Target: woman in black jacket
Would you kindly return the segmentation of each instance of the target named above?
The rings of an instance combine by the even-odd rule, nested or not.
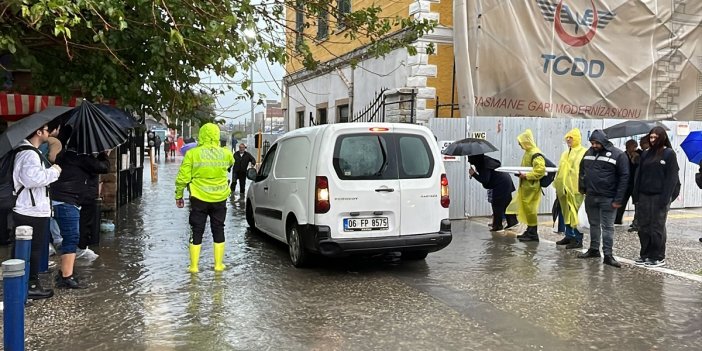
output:
[[[469,168],[469,174],[483,185],[484,188],[492,191],[492,198],[491,202],[493,215],[492,227],[491,231],[501,232],[505,229],[509,229],[517,225],[518,221],[515,214],[506,214],[507,226],[503,228],[502,219],[505,214],[507,207],[512,200],[512,193],[516,189],[509,174],[495,171],[501,165],[499,161],[481,154],[481,155],[468,156],[468,160],[475,169]]]
[[[636,264],[657,267],[664,265],[667,235],[666,230],[666,220],[670,205],[679,191],[679,167],[676,156],[666,132],[662,127],[654,127],[649,134],[650,148],[642,153],[633,191],[634,202],[638,204],[635,210],[639,213],[638,234],[641,244],[640,257],[636,260]]]

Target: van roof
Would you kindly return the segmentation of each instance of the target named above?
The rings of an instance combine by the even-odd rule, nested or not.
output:
[[[379,123],[368,122],[364,123],[338,123],[321,125],[296,129],[285,134],[285,137],[290,137],[302,135],[315,135],[323,132],[327,130],[333,131],[343,131],[350,130],[367,131],[371,128],[377,127],[380,128],[386,127],[387,128],[400,127],[404,129],[426,130],[426,127],[408,123]]]

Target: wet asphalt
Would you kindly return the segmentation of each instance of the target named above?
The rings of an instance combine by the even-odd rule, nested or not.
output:
[[[519,243],[512,234],[492,234],[487,229],[485,219],[453,222],[454,241],[444,250],[430,254],[425,261],[404,261],[392,256],[321,259],[310,269],[296,269],[290,264],[286,246],[248,229],[244,217],[244,203],[236,196],[228,203],[226,271],[218,275],[213,272],[211,237],[205,236],[199,274],[187,274],[188,252],[187,209],[175,208],[173,180],[179,164],[161,162],[158,183],[144,183],[144,197],[121,209],[114,233],[102,233],[101,246],[93,249],[101,256],[93,263],[81,262],[76,274],[90,287],[85,290],[57,290],[54,298],[33,302],[26,310],[26,350],[485,350],[702,350],[702,282],[626,265],[621,270],[602,265],[601,261],[577,259],[575,251],[558,249],[551,242]]]

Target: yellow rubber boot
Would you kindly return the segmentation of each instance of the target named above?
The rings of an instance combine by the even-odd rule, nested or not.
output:
[[[201,245],[197,245],[191,244],[189,245],[190,261],[189,272],[192,273],[198,273],[199,271],[198,266],[199,262],[199,258],[201,249]]]
[[[218,272],[224,271],[225,267],[223,263],[225,251],[225,243],[223,242],[221,243],[214,243],[214,260],[215,264],[214,269],[217,273]]]

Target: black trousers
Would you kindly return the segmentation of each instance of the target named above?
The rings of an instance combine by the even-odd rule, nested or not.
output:
[[[11,242],[12,232],[9,224],[9,218],[13,212],[10,210],[0,210],[0,245],[7,245]]]
[[[238,181],[240,190],[239,192],[243,194],[244,192],[245,194],[246,175],[246,171],[234,171],[231,186],[231,191],[234,192],[236,188],[237,181]]]
[[[29,279],[34,280],[38,279],[39,267],[43,248],[47,245],[47,237],[49,221],[49,217],[34,217],[21,215],[13,212],[13,219],[15,224],[15,228],[21,226],[31,226],[33,230],[30,259],[30,270]],[[14,258],[14,244],[12,250]]]
[[[208,216],[209,218],[214,243],[222,243],[225,241],[224,232],[224,222],[226,218],[226,201],[212,203],[203,201],[190,196],[190,212],[189,221],[191,228],[191,234],[190,243],[196,245],[201,245],[205,229]]]
[[[97,203],[91,203],[93,204],[81,205],[80,216],[80,237],[78,247],[81,249],[85,249],[89,246],[95,246],[99,245],[99,222],[97,219],[98,211],[98,207]]]
[[[666,224],[667,216],[670,205],[668,201],[662,201],[661,195],[652,195],[640,194],[638,203],[636,209],[638,216],[638,234],[641,246],[640,257],[646,259],[646,258],[660,260],[665,259],[666,243],[667,239]]]
[[[503,198],[493,198],[491,203],[493,215],[492,217],[493,221],[493,230],[502,229],[502,219],[505,215],[506,210],[509,204],[512,200],[511,196]],[[516,215],[512,214],[507,216],[506,214],[508,226],[517,222]]]
[[[624,212],[625,214],[627,204],[632,194],[632,189],[627,189],[627,190],[623,199],[622,203],[622,207],[620,207],[617,211],[615,218],[615,224],[622,224],[623,218]]]

